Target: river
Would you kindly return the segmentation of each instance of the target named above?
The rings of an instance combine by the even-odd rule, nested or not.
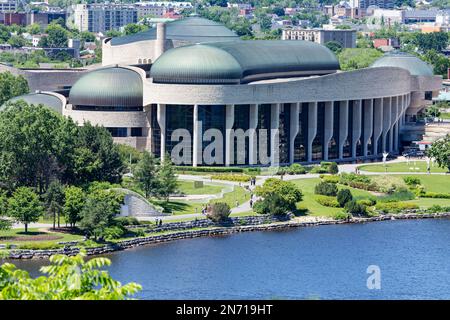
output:
[[[137,298],[146,299],[450,299],[450,219],[427,219],[419,220],[391,221],[361,224],[334,225],[265,232],[251,232],[222,237],[189,239],[156,245],[146,246],[107,255],[113,262],[109,270],[114,278],[124,283],[134,281],[142,284],[143,290]],[[367,280],[370,275],[366,272],[369,265],[379,266],[381,289],[368,289]],[[40,266],[46,264],[46,260],[13,261],[12,262],[36,275]]]

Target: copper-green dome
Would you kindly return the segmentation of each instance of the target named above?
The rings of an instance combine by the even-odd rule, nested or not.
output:
[[[97,106],[120,107],[134,107],[143,105],[143,80],[140,74],[132,69],[116,66],[114,67],[108,67],[92,71],[81,77],[73,86],[70,91],[69,98],[69,103],[73,105],[84,106]]]
[[[405,69],[409,71],[411,75],[418,76],[433,76],[433,70],[431,66],[417,57],[416,56],[404,53],[390,53],[392,54],[387,54],[375,61],[370,67],[396,67]]]
[[[150,70],[150,76],[154,82],[161,83],[200,84],[204,83],[213,84],[220,83],[224,84],[243,83],[259,80],[288,77],[296,77],[326,74],[336,72],[339,68],[339,63],[335,55],[326,47],[316,43],[307,41],[262,41],[234,41],[205,43],[175,48],[167,51],[155,61]]]
[[[45,92],[34,92],[36,93],[31,93],[15,97],[9,100],[9,102],[16,102],[21,100],[25,101],[28,105],[43,105],[61,114],[64,102],[57,96],[53,94]]]

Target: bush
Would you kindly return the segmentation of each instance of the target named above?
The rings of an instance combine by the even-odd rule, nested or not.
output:
[[[399,188],[401,189],[395,191],[390,194],[383,196],[378,197],[379,202],[394,202],[411,200],[415,199],[415,194],[413,193],[409,190],[405,188]]]
[[[385,202],[383,203],[377,203],[375,207],[378,210],[384,213],[398,213],[402,211],[407,210],[417,209],[419,208],[417,204],[412,203],[398,202]]]
[[[376,203],[376,201],[372,199],[360,199],[362,200],[357,200],[357,203],[366,207],[370,207],[375,205]]]
[[[331,175],[326,175],[322,174],[321,176],[320,174],[320,179],[321,177],[322,181],[330,183],[334,183],[335,184],[339,183],[339,176],[333,175],[329,176]]]
[[[329,165],[328,170],[329,173],[335,175],[333,174],[338,174],[339,172],[338,166],[336,162],[333,162]]]
[[[293,208],[292,204],[281,196],[275,193],[266,196],[263,200],[259,200],[254,204],[253,209],[256,213],[261,214],[284,215],[289,213],[295,210],[295,204]]]
[[[251,176],[242,174],[221,174],[219,175],[213,175],[212,174],[211,179],[220,180],[222,180],[238,182],[249,182],[251,178]]]
[[[407,189],[407,186],[402,178],[388,175],[379,175],[381,176],[376,176],[372,178],[372,182],[376,184],[378,191],[385,193],[389,193],[390,194],[398,190],[403,189]]]
[[[297,163],[294,163],[287,168],[287,172],[292,175],[299,174],[304,174],[306,173],[306,169],[301,165]]]
[[[446,212],[450,212],[450,207],[443,207],[439,205],[433,205],[427,209],[427,212],[432,213]]]
[[[450,193],[443,193],[429,192],[425,192],[421,194],[420,193],[420,197],[429,198],[437,198],[450,199]]]
[[[421,184],[421,182],[419,178],[410,176],[408,176],[403,178],[404,182],[409,186],[416,186]]]
[[[124,227],[127,226],[135,225],[139,225],[141,224],[138,219],[137,219],[134,217],[117,217],[116,219],[115,217],[115,222],[119,225]]]
[[[338,191],[337,185],[333,183],[329,183],[322,181],[320,183],[315,186],[315,194],[318,194],[328,196],[336,196]]]
[[[344,212],[338,212],[333,215],[333,219],[338,220],[344,220],[348,218],[349,216],[349,214]]]
[[[340,207],[344,207],[346,203],[353,200],[353,197],[350,190],[348,189],[342,189],[338,191],[337,196],[337,202],[338,202]]]
[[[105,239],[110,240],[118,239],[124,236],[124,235],[126,231],[123,227],[119,226],[111,226],[106,228],[105,228],[102,235]]]
[[[231,212],[230,207],[227,203],[221,202],[217,202],[213,204],[212,203],[210,210],[207,214],[207,217],[211,220],[215,222],[222,222],[227,220]]]
[[[366,206],[363,205],[354,200],[350,200],[352,201],[347,202],[345,206],[345,210],[349,213],[353,215],[364,215],[367,213]]]
[[[242,173],[244,172],[244,168],[234,167],[200,167],[180,166],[174,166],[175,170],[181,172],[200,172],[221,173]]]
[[[317,195],[315,198],[318,203],[324,206],[329,207],[333,207],[337,208],[340,207],[339,203],[336,199],[336,198],[331,196]]]
[[[378,185],[371,180],[372,179],[367,176],[361,175],[357,175],[353,173],[342,173],[338,176],[340,177],[339,182],[341,184],[342,184],[355,188],[371,191],[379,191],[379,189]]]
[[[315,166],[310,170],[310,174],[311,173],[321,174],[328,173],[328,170],[327,169],[320,166]]]
[[[144,229],[139,228],[137,229],[133,229],[133,231],[132,231],[135,237],[144,237],[146,234],[144,230]]]

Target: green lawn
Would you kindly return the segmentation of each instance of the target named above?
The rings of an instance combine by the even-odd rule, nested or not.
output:
[[[418,198],[420,199],[405,201],[406,202],[411,203],[415,203],[419,206],[423,208],[425,208],[430,207],[434,205],[438,205],[444,207],[450,206],[450,199],[429,198]]]
[[[412,172],[410,173],[419,172],[426,172],[427,166],[426,161],[419,160],[421,161],[415,161],[410,161],[409,165],[405,162],[391,163],[387,163],[386,168],[387,166],[387,172]],[[385,166],[381,164],[373,165],[367,164],[369,165],[363,165],[358,167],[361,171],[374,172],[385,172]],[[431,172],[447,172],[447,169],[439,168],[436,163],[434,166],[431,166]],[[414,168],[419,168],[417,170]]]
[[[421,183],[425,188],[426,191],[444,193],[450,193],[450,175],[399,175],[400,177],[413,176],[414,176],[420,179]]]
[[[445,119],[450,119],[450,113],[441,113],[440,118]]]
[[[187,195],[194,195],[203,194],[207,195],[212,194],[216,194],[220,193],[225,186],[216,185],[212,185],[204,183],[203,186],[204,187],[196,188],[195,189],[195,185],[194,181],[189,181],[179,180],[178,183],[178,190],[182,192]]]
[[[37,228],[29,228],[27,235],[24,231],[24,229],[20,229],[0,230],[0,243],[7,244],[26,245],[38,243],[41,244],[55,244],[59,242],[82,240],[84,237],[80,235],[67,233],[53,232],[46,232],[42,231]],[[56,239],[45,239],[46,236],[54,236],[59,237]],[[18,237],[21,239],[8,239],[4,237]]]
[[[321,181],[320,178],[313,178],[311,179],[304,179],[292,180],[301,190],[303,194],[303,200],[297,204],[299,209],[308,209],[307,214],[314,216],[332,216],[337,213],[343,211],[343,208],[338,208],[326,207],[319,204],[315,199],[314,189],[315,185]],[[359,198],[364,198],[373,197],[373,195],[368,192],[364,190],[357,189],[339,185],[338,188],[341,189],[345,188],[350,189],[354,197]]]

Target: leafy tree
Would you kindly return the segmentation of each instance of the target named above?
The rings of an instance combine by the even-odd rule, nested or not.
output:
[[[284,215],[295,210],[295,205],[293,208],[292,204],[287,201],[281,196],[277,194],[273,193],[265,197],[264,199],[256,201],[253,207],[253,209],[256,213],[261,214]]]
[[[8,203],[8,199],[7,195],[5,191],[0,190],[0,230],[10,229],[8,228],[10,228],[12,224],[10,220],[2,218],[2,216],[6,216],[7,215]]]
[[[35,23],[28,25],[26,28],[27,32],[33,35],[35,35],[40,34],[41,30],[40,25],[36,23]]]
[[[339,173],[339,169],[337,164],[336,162],[332,162],[329,166],[328,170],[330,174],[335,174]]]
[[[83,209],[85,202],[85,195],[82,189],[74,186],[69,187],[65,188],[64,193],[65,202],[63,208],[63,213],[65,217],[66,222],[67,222],[73,227],[81,218],[81,212]]]
[[[81,213],[80,229],[84,231],[90,237],[94,237],[95,240],[104,238],[106,229],[114,225],[114,216],[120,212],[120,205],[123,201],[123,195],[114,192],[110,190],[99,190],[89,195],[85,205]]]
[[[222,202],[219,202],[212,204],[210,210],[207,214],[208,218],[215,222],[222,222],[227,220],[231,212],[230,207],[227,203]]]
[[[9,44],[14,48],[20,48],[26,45],[27,43],[27,42],[22,36],[14,35],[13,36],[12,35],[8,41],[8,45]]]
[[[342,46],[339,42],[335,41],[329,41],[325,43],[325,46],[333,52],[333,53],[338,54],[342,51],[343,47]]]
[[[65,197],[64,188],[58,180],[53,180],[50,184],[44,196],[45,204],[48,213],[50,213],[53,217],[53,228],[56,228],[56,221],[59,229],[60,226],[60,218],[62,209],[64,205],[64,201]]]
[[[322,181],[316,185],[314,191],[315,194],[318,194],[328,196],[336,196],[338,191],[337,187],[335,183],[331,183],[323,181]]]
[[[338,191],[337,196],[337,200],[340,206],[340,207],[344,207],[346,203],[354,199],[353,198],[353,197],[350,190],[345,188]]]
[[[438,109],[440,108],[435,105],[432,105],[428,107],[425,112],[427,117],[434,118],[438,118],[441,114],[440,110]]]
[[[26,187],[18,187],[11,197],[8,202],[8,215],[15,219],[16,221],[24,224],[26,234],[28,231],[28,224],[33,222],[37,222],[44,212],[38,197],[34,191],[30,188]]]
[[[17,76],[12,75],[9,71],[5,72],[0,72],[0,106],[10,99],[14,97],[28,93],[29,89],[27,80],[21,75]]]
[[[447,71],[449,67],[450,69],[450,60],[449,58],[433,49],[426,51],[425,55],[421,56],[420,58],[429,63],[433,66],[433,70],[434,74],[438,75],[442,75],[445,79],[447,76]]]
[[[159,167],[157,172],[158,186],[158,195],[163,197],[167,202],[170,194],[176,191],[178,185],[174,167],[171,160],[169,154],[166,154],[163,161]]]
[[[270,197],[275,194],[281,197],[285,202],[288,208],[293,212],[296,208],[296,203],[302,200],[302,194],[295,184],[291,182],[273,178],[270,178],[265,181],[263,185],[256,187],[256,195],[265,198]]]
[[[39,47],[58,48],[67,47],[68,40],[69,34],[67,30],[59,24],[55,23],[52,22],[47,28],[45,31],[47,35],[47,36],[42,37],[39,43]]]
[[[112,278],[107,271],[101,269],[111,264],[109,259],[101,257],[92,259],[85,261],[86,252],[82,252],[76,256],[71,257],[64,255],[54,255],[50,257],[50,265],[41,267],[40,271],[46,275],[35,278],[31,277],[28,272],[18,269],[12,263],[6,263],[0,266],[0,300],[110,300],[121,300],[130,298],[143,288],[140,285],[132,282],[124,285]]]
[[[138,163],[135,170],[134,175],[134,179],[136,183],[144,192],[147,198],[152,195],[156,195],[158,190],[159,185],[157,175],[157,170],[154,157],[153,155],[146,151],[144,151],[142,159]]]
[[[450,135],[448,134],[443,138],[439,139],[435,141],[427,151],[427,155],[434,158],[440,167],[447,168],[450,172]]]
[[[122,36],[122,33],[120,31],[116,30],[109,30],[108,32],[107,30],[106,36],[109,37],[117,37]]]
[[[145,31],[149,28],[147,26],[133,23],[132,23],[125,26],[124,31],[125,35],[129,35],[138,33],[144,31]]]
[[[351,200],[345,204],[345,210],[349,213],[353,215],[365,215],[367,212],[366,206],[363,205],[354,200]]]
[[[376,60],[384,54],[376,49],[362,48],[345,48],[339,55],[339,60],[341,68],[344,71],[359,69],[368,67]]]

